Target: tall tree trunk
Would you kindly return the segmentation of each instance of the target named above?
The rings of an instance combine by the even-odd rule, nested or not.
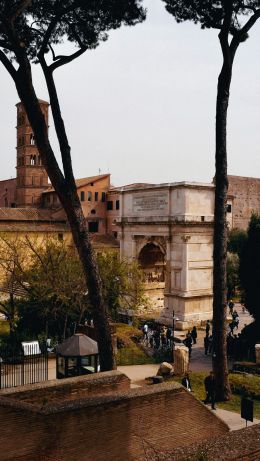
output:
[[[10,331],[9,335],[11,344],[14,344],[15,340],[15,311],[14,296],[12,290],[10,293],[9,306],[10,304],[9,315],[9,325]]]
[[[66,313],[64,321],[63,334],[63,340],[67,339],[66,338],[67,323],[68,319],[68,315]]]
[[[216,146],[215,169],[215,200],[214,223],[213,282],[213,369],[216,381],[216,398],[219,400],[228,400],[231,393],[228,378],[226,339],[227,332],[226,319],[227,307],[226,303],[227,299],[226,278],[227,248],[227,229],[226,216],[227,194],[228,189],[227,166],[226,132],[227,124],[227,114],[229,99],[229,95],[232,72],[232,63],[224,63],[218,81],[218,85],[216,111]]]
[[[46,124],[33,86],[30,65],[28,61],[21,64],[18,73],[18,77],[15,81],[18,93],[23,104],[34,133],[37,145],[48,175],[66,213],[71,230],[74,242],[80,257],[85,275],[88,289],[88,293],[91,303],[93,311],[93,318],[97,333],[97,338],[99,347],[100,365],[102,371],[110,370],[115,367],[112,343],[109,324],[107,314],[102,297],[101,281],[96,263],[94,254],[86,227],[85,220],[77,192],[73,176],[69,175],[64,177],[60,170],[48,139],[48,134]]]

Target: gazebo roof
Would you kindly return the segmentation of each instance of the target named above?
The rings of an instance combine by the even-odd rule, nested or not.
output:
[[[63,356],[68,357],[88,356],[91,355],[98,354],[98,343],[87,336],[83,334],[79,333],[80,334],[75,334],[71,337],[66,340],[61,344],[57,346],[57,353]]]

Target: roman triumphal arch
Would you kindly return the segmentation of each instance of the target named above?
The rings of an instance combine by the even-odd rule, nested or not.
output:
[[[152,308],[163,323],[172,323],[173,309],[179,320],[179,326],[184,328],[193,323],[198,323],[212,316],[212,276],[214,185],[182,182],[168,184],[127,186],[116,191],[120,194],[120,213],[116,220],[116,225],[120,227],[120,251],[121,257],[137,260],[144,273],[146,292],[150,298]]]

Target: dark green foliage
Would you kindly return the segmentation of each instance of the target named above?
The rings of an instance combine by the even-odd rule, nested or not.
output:
[[[241,21],[239,17],[241,15],[246,16],[252,14],[253,10],[260,7],[260,2],[256,0],[234,0],[233,2],[220,0],[215,1],[207,0],[162,0],[166,5],[166,10],[175,17],[177,22],[182,22],[188,20],[192,21],[195,23],[199,23],[203,29],[208,28],[221,29],[225,14],[225,8],[228,3],[233,3],[233,15],[229,31],[234,37],[241,28]],[[246,33],[245,35],[241,41],[246,38]]]
[[[243,230],[235,228],[229,232],[228,239],[228,244],[227,246],[228,252],[237,254],[239,257],[243,249],[247,239],[247,232]]]
[[[76,45],[79,49],[87,49],[96,48],[100,42],[108,38],[107,32],[111,29],[116,29],[123,25],[133,25],[145,19],[145,12],[140,5],[143,0],[42,0],[20,1],[2,0],[0,3],[0,11],[5,15],[8,20],[12,19],[16,32],[19,36],[20,46],[26,48],[27,56],[31,59],[35,61],[39,52],[46,52],[51,51],[51,46],[62,43],[65,38]],[[10,39],[10,34],[6,23],[0,19],[0,45],[9,52],[13,52],[13,44]],[[19,11],[19,4],[24,5]],[[54,60],[61,58],[56,56]]]
[[[107,306],[110,315],[117,317],[117,311],[120,309],[124,310],[125,309],[135,310],[141,307],[148,306],[149,302],[144,292],[144,286],[143,273],[142,271],[136,262],[130,262],[126,260],[120,260],[120,255],[116,252],[109,252],[105,253],[99,253],[97,256],[97,261],[102,281],[102,286],[103,298]]]
[[[240,278],[242,286],[244,290],[244,296],[245,306],[258,322],[260,322],[260,298],[259,294],[260,278],[260,216],[255,214],[251,218],[248,229],[248,237],[240,258]]]
[[[242,334],[253,352],[254,348],[255,344],[260,343],[260,324],[259,320],[253,322],[248,325],[245,326],[242,331]]]
[[[65,337],[69,336],[74,333],[75,324],[78,324],[78,312],[72,304],[65,305],[55,299],[49,299],[44,302],[44,304],[35,299],[29,298],[17,303],[19,318],[18,323],[17,321],[16,337],[18,341],[36,339],[40,336],[55,338],[61,340]],[[55,305],[55,311],[53,314],[54,308]],[[65,326],[65,332],[64,329],[64,324]]]
[[[240,282],[239,277],[239,256],[236,254],[228,253],[227,258],[227,299],[229,299],[235,296],[236,292],[236,288],[238,288]]]
[[[227,248],[228,252],[227,257],[227,300],[235,296],[237,287],[240,289],[240,256],[243,251],[245,245],[247,240],[247,232],[243,230],[237,229],[233,229],[229,232],[228,239]]]
[[[239,257],[243,250],[247,237],[247,232],[241,229],[231,229],[231,230],[228,235],[228,243],[227,250],[231,253],[236,253]]]

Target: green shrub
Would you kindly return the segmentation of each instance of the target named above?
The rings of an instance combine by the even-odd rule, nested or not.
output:
[[[232,393],[237,394],[241,396],[247,395],[251,397],[256,400],[260,400],[260,377],[251,376],[243,374],[230,374],[229,378],[231,387]]]
[[[138,329],[132,326],[125,324],[117,324],[116,327],[117,340],[119,345],[118,352],[116,357],[117,365],[136,365],[154,363],[154,360],[146,354],[139,343],[142,338],[142,332]]]
[[[6,320],[0,320],[0,338],[6,337],[8,336],[10,331],[9,324]]]

